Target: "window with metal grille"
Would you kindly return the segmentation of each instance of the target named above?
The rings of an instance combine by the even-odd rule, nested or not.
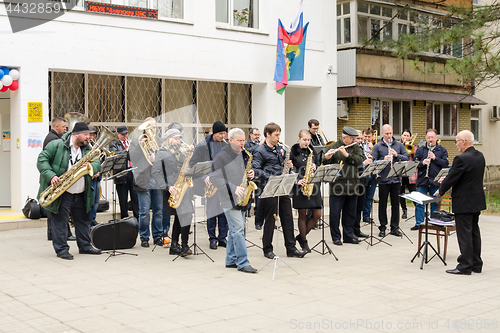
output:
[[[55,116],[63,116],[69,112],[80,112],[88,116],[93,125],[104,125],[112,129],[124,124],[128,126],[130,132],[148,117],[152,117],[156,119],[159,132],[163,134],[172,122],[178,122],[184,127],[185,135],[185,141],[191,143],[201,141],[210,130],[214,122],[220,120],[230,128],[239,127],[247,133],[251,126],[252,105],[251,85],[247,84],[155,78],[75,73],[49,72],[50,107],[51,119]]]

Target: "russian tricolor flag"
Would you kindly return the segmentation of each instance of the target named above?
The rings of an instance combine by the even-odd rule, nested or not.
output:
[[[290,75],[289,71],[290,67],[290,64],[286,54],[286,47],[289,45],[300,45],[303,41],[304,34],[303,25],[303,0],[301,0],[297,14],[289,29],[286,29],[279,18],[278,23],[278,32],[277,53],[274,80],[276,83],[276,90],[279,94],[283,94],[285,87],[287,86]]]

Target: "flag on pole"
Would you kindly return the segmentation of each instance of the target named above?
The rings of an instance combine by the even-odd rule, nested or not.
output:
[[[303,29],[303,38],[302,42],[298,45],[288,45],[286,49],[286,53],[288,60],[290,69],[289,70],[289,74],[288,81],[300,81],[304,79],[304,71],[305,49],[306,39],[308,24],[307,22]]]
[[[279,18],[278,23],[278,32],[277,53],[274,80],[276,83],[276,91],[282,95],[288,83],[290,76],[290,60],[287,55],[288,52],[294,53],[295,58],[297,50],[300,50],[300,45],[304,43],[303,47],[305,51],[305,44],[303,24],[303,9],[302,11],[303,0],[300,1],[300,2],[298,11],[295,18],[290,27],[290,29],[286,29]],[[286,50],[291,44],[298,47],[294,50],[290,47],[290,51]],[[296,78],[301,76],[294,73],[294,80],[300,80]],[[302,80],[303,78],[303,62],[302,64]]]

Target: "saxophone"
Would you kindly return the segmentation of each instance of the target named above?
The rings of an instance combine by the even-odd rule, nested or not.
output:
[[[286,153],[283,170],[282,173],[284,175],[288,174],[290,170],[289,163],[288,163],[290,160],[290,147],[285,144],[281,142],[279,142],[283,147],[286,152]]]
[[[99,158],[106,145],[113,141],[118,140],[117,136],[104,126],[102,126],[102,134],[92,148],[92,150],[85,155],[60,177],[60,182],[56,185],[52,185],[48,187],[40,194],[39,200],[40,206],[47,207],[52,203],[76,182],[82,177],[88,174],[92,177],[93,175],[93,166],[89,163]],[[88,163],[87,166],[83,168],[83,164]]]
[[[189,187],[193,187],[193,182],[191,178],[183,175],[188,171],[189,162],[193,154],[193,150],[189,148],[186,153],[185,158],[177,179],[174,186],[177,190],[173,196],[172,194],[168,200],[169,206],[175,209],[179,207],[182,201],[184,195],[188,188]]]
[[[253,155],[249,153],[246,149],[242,148],[243,151],[247,154],[249,158],[248,159],[243,177],[242,183],[241,183],[240,187],[244,188],[244,194],[240,197],[237,198],[237,202],[239,206],[245,206],[247,205],[250,198],[252,192],[256,189],[257,189],[257,185],[252,181],[251,182],[248,178],[248,173],[250,170],[253,157]]]
[[[209,198],[213,196],[214,196],[218,189],[212,184],[205,187],[204,192],[206,197]],[[224,139],[223,138],[223,143],[224,141],[227,145],[229,143]]]
[[[312,164],[313,154],[314,156],[313,150],[308,146],[310,153],[308,157],[305,171],[304,178],[306,180],[306,184],[302,186],[301,191],[303,195],[308,197],[311,196],[314,188],[314,184],[310,184],[309,182],[313,174],[313,172],[311,168]]]

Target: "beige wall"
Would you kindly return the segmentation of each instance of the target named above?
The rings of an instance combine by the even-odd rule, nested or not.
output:
[[[410,60],[400,60],[393,57],[365,54],[358,53],[356,63],[356,77],[369,78],[410,82],[441,85],[452,85],[459,86],[454,75],[448,74],[424,74],[415,70],[411,64]],[[456,92],[456,90],[446,89],[426,85],[421,87],[411,86],[411,90],[439,91],[442,92]],[[386,84],[383,88],[398,88],[403,89],[406,87],[399,84]],[[444,69],[444,64],[435,64],[434,73],[438,73]],[[423,68],[427,67],[433,64],[421,60],[418,65]],[[370,84],[368,81],[365,85],[370,85],[380,87],[380,83],[376,83]]]

